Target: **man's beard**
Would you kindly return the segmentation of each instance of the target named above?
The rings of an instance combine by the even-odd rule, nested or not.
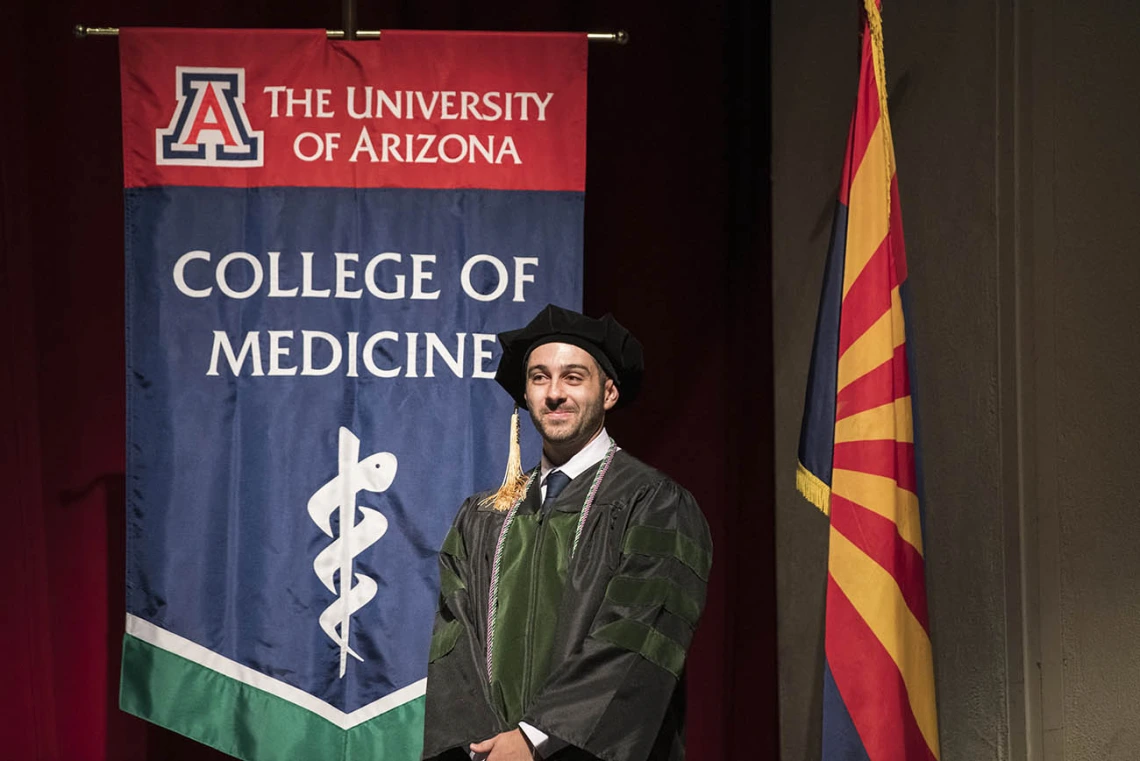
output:
[[[577,438],[581,437],[581,444],[585,445],[601,427],[604,419],[605,411],[603,398],[599,397],[596,401],[588,406],[578,408],[578,417],[575,425],[559,427],[548,425],[543,417],[530,409],[530,414],[532,421],[544,440],[556,444],[562,444],[572,442]],[[542,412],[549,411],[545,407]]]

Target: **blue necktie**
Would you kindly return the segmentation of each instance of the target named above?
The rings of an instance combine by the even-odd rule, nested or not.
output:
[[[546,481],[546,493],[541,508],[543,513],[547,512],[560,493],[571,480],[563,471],[555,470],[548,474]]]

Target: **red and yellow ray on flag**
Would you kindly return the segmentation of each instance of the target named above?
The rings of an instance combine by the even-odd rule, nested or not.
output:
[[[914,761],[940,758],[928,613],[903,296],[907,273],[891,130],[888,116],[879,0],[866,0],[858,95],[851,125],[817,325],[801,440],[797,487],[830,518],[823,713],[823,761]]]

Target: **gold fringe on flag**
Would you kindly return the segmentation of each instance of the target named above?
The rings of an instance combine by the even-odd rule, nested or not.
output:
[[[527,481],[527,477],[521,467],[521,453],[519,439],[520,435],[518,406],[516,406],[511,418],[510,431],[509,451],[506,469],[502,483],[498,490],[484,498],[479,504],[483,507],[491,507],[498,512],[505,512],[517,501],[523,497]]]
[[[826,515],[829,515],[830,501],[830,488],[801,463],[797,462],[796,481],[797,490],[810,502]]]

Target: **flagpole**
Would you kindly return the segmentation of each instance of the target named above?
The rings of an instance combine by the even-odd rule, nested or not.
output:
[[[73,27],[73,33],[76,38],[83,39],[91,37],[117,37],[119,33],[119,27],[111,27],[89,26],[78,24]],[[329,29],[325,31],[329,39],[346,39],[369,40],[379,39],[381,35],[381,30],[355,30],[354,36],[349,36],[345,29]],[[590,42],[603,42],[624,45],[629,42],[629,34],[623,29],[616,32],[591,32],[586,35]],[[344,0],[346,5],[353,0]],[[355,24],[355,17],[351,20]]]

